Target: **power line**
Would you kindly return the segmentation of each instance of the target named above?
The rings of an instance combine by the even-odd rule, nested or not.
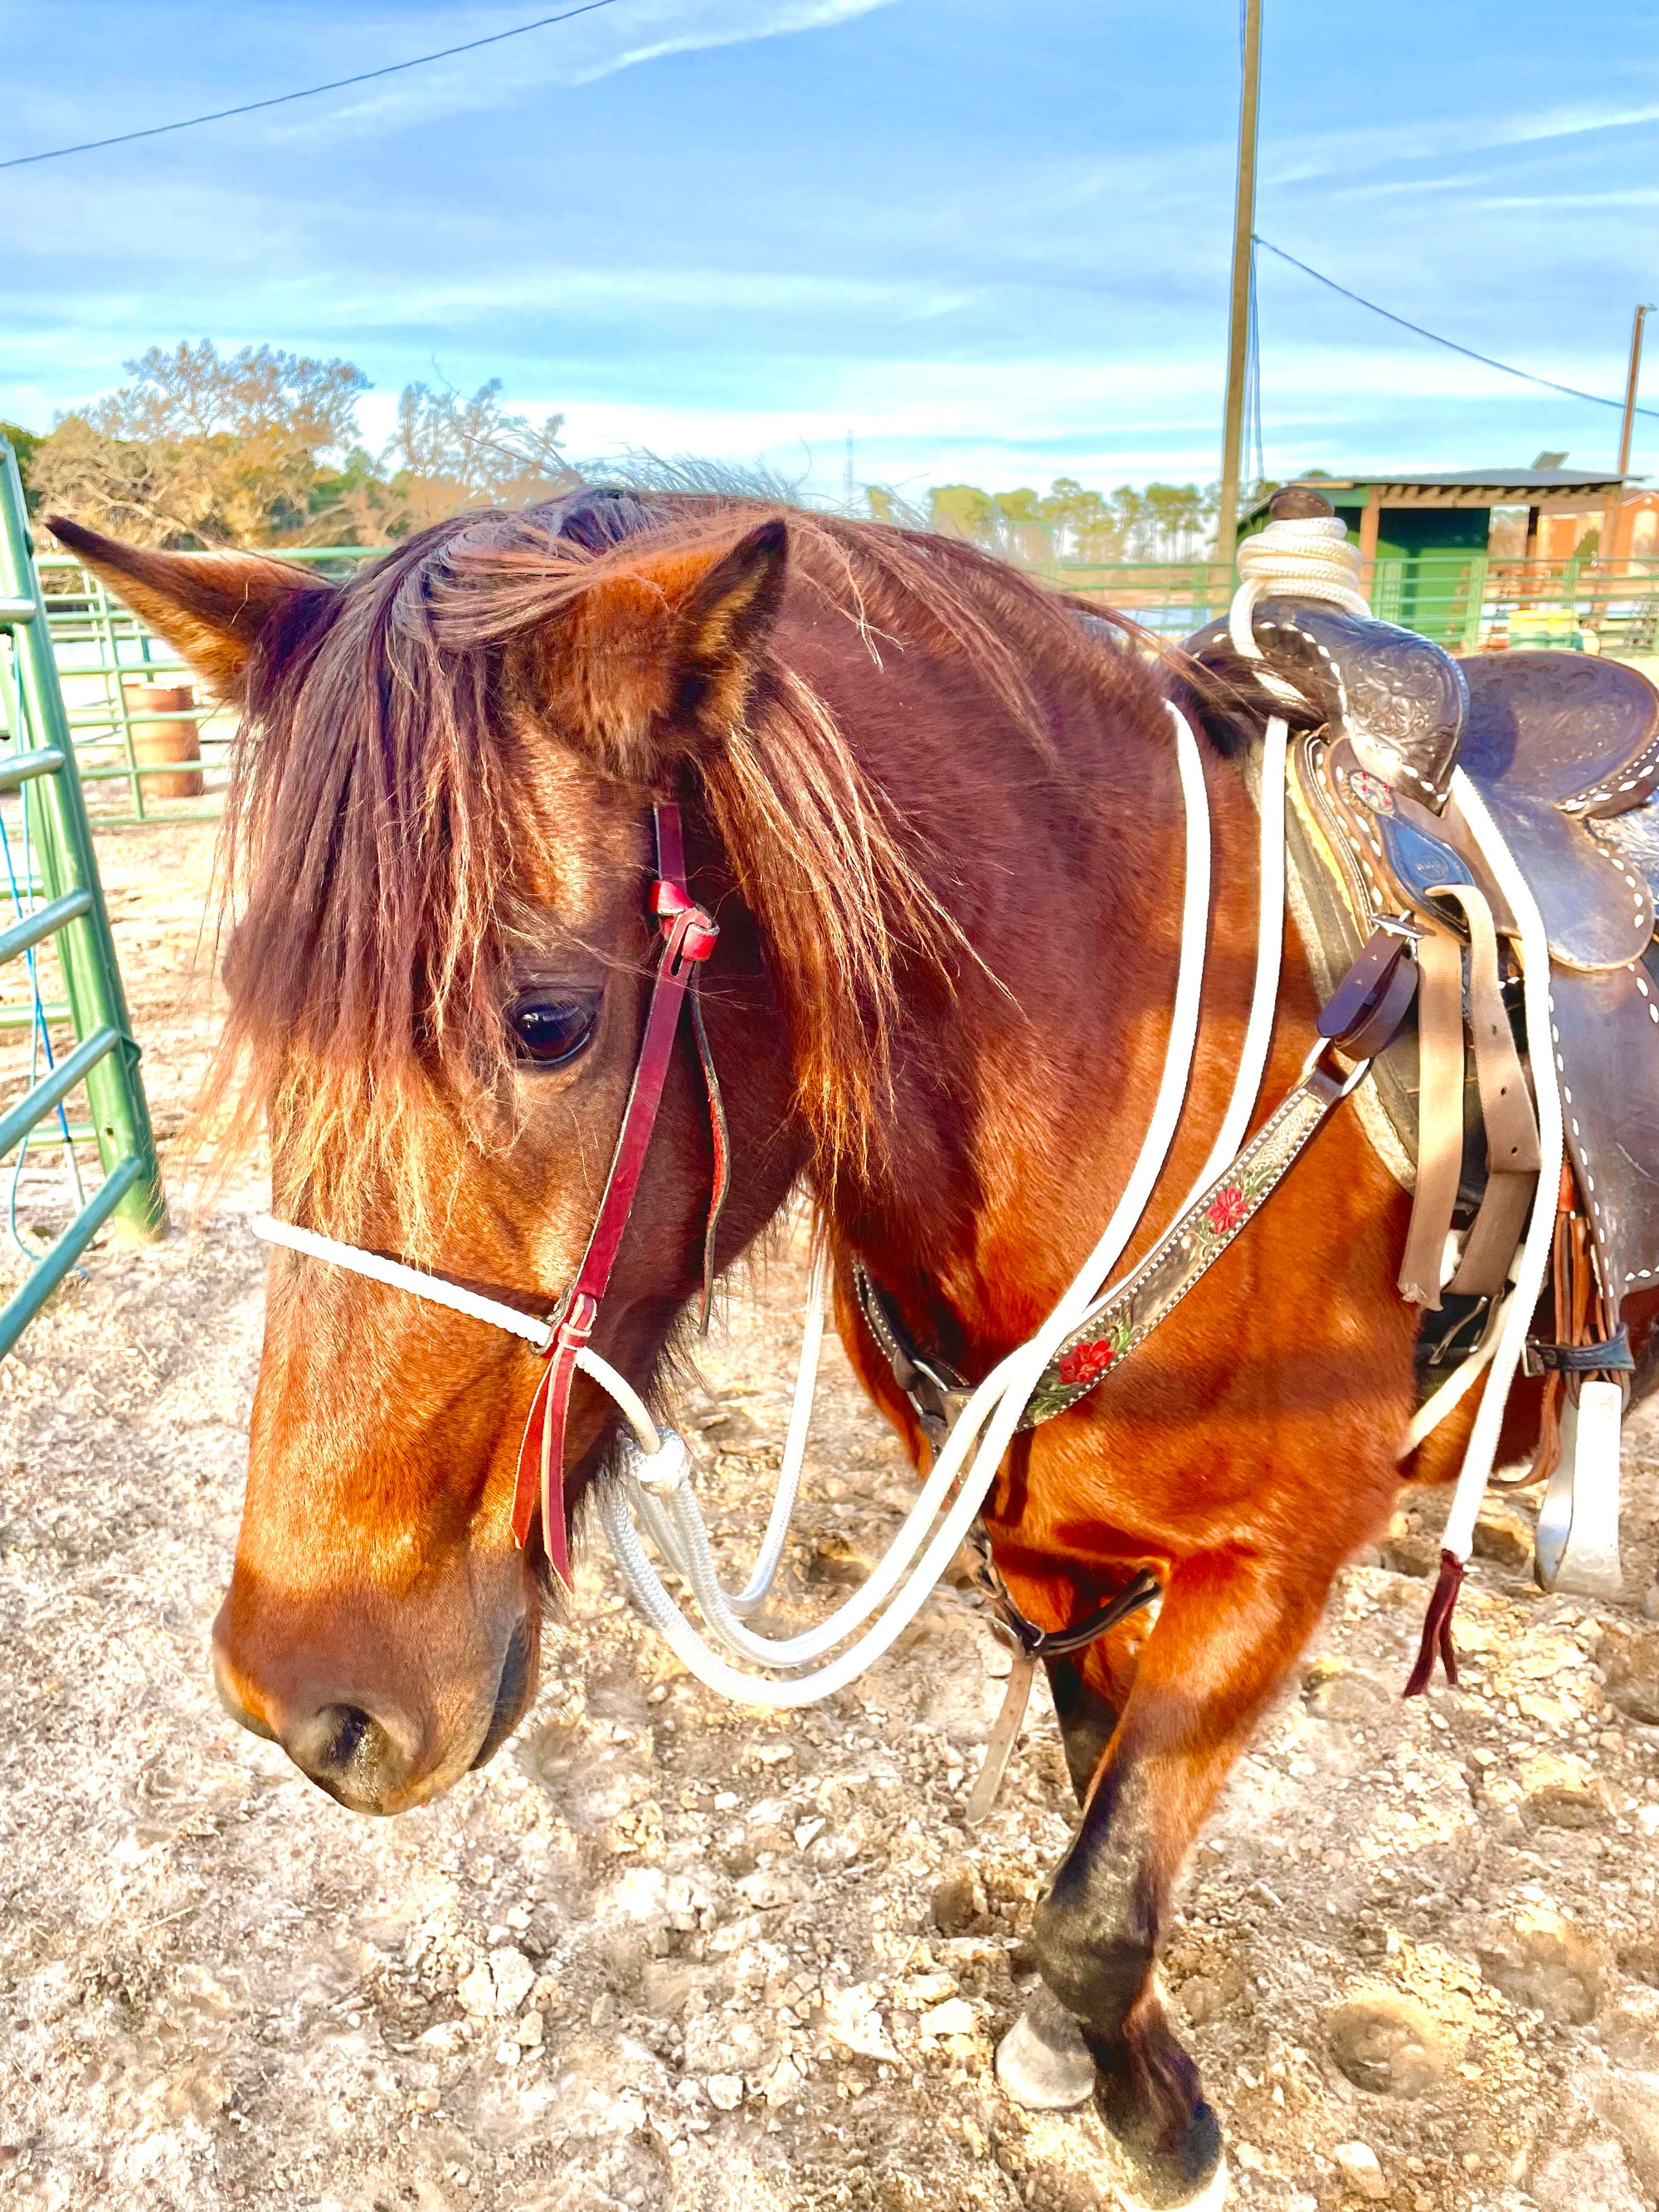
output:
[[[1624,402],[1565,386],[1490,357],[1417,325],[1349,289],[1256,234],[1255,242],[1332,291],[1425,339],[1506,374],[1580,400],[1623,411]],[[1638,408],[1635,412],[1658,420],[1659,410]]]
[[[297,101],[398,74],[444,59],[471,52],[615,4],[615,0],[586,0],[584,4],[465,43],[324,83],[187,118],[0,161],[0,170],[35,164],[158,137]]]

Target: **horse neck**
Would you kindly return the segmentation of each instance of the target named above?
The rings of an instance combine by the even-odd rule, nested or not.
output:
[[[1033,672],[1054,737],[1055,758],[1046,763],[1008,715],[951,672],[908,667],[881,696],[854,671],[833,705],[862,763],[920,845],[917,861],[973,950],[954,957],[951,991],[920,973],[907,974],[894,1048],[891,1097],[867,1170],[838,1175],[819,1192],[836,1233],[909,1309],[927,1313],[942,1350],[984,1358],[1028,1334],[1091,1249],[1133,1159],[1159,1080],[1179,956],[1185,830],[1170,720],[1161,691],[1138,665],[1103,646],[1097,675]],[[1206,763],[1215,850],[1212,974],[1241,976],[1254,930],[1255,817],[1237,769],[1212,756]],[[1220,1067],[1199,1071],[1194,1120],[1206,1120]]]

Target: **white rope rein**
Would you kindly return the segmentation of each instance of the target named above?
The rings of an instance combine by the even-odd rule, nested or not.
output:
[[[1112,1291],[1101,1286],[1134,1231],[1172,1140],[1190,1074],[1208,922],[1209,843],[1206,802],[1191,732],[1176,714],[1178,750],[1188,830],[1182,961],[1164,1082],[1133,1178],[1103,1242],[1037,1338],[1005,1361],[971,1397],[887,1553],[859,1591],[825,1620],[795,1638],[757,1638],[733,1616],[748,1609],[776,1565],[779,1537],[799,1486],[805,1426],[794,1418],[764,1553],[740,1605],[721,1591],[706,1528],[688,1480],[677,1482],[665,1498],[640,1467],[626,1464],[622,1481],[602,1491],[599,1508],[614,1550],[642,1607],[687,1666],[722,1694],[752,1704],[794,1706],[826,1695],[860,1673],[908,1625],[977,1515],[1028,1399],[1058,1343]],[[1261,823],[1261,928],[1252,1008],[1228,1109],[1197,1191],[1236,1153],[1255,1107],[1270,1041],[1283,945],[1285,724],[1276,718],[1269,728]],[[810,1664],[832,1650],[885,1601],[930,1529],[954,1480],[963,1483],[948,1516],[881,1622],[838,1659],[804,1679],[769,1682],[728,1665],[726,1656],[775,1668]],[[670,1567],[686,1583],[708,1627],[706,1638],[685,1618],[647,1557],[628,1514],[630,1505]],[[819,1261],[809,1300],[809,1343],[821,1315],[828,1269]],[[794,1389],[795,1416],[809,1403],[815,1355],[804,1357]]]
[[[1170,704],[1186,822],[1182,946],[1170,1033],[1152,1117],[1127,1182],[1099,1243],[1035,1337],[1007,1356],[969,1398],[889,1550],[861,1588],[825,1620],[798,1636],[768,1639],[745,1628],[720,1588],[701,1515],[685,1478],[672,1482],[641,1515],[653,1539],[666,1521],[665,1559],[688,1582],[708,1626],[706,1637],[683,1613],[644,1549],[629,1511],[650,1493],[651,1468],[625,1466],[622,1479],[597,1486],[600,1519],[637,1601],[690,1671],[733,1701],[769,1708],[795,1707],[821,1699],[852,1680],[885,1651],[915,1617],[976,1520],[1032,1391],[1062,1340],[1084,1320],[1135,1231],[1168,1156],[1182,1112],[1196,1041],[1209,915],[1212,841],[1201,755],[1187,719]],[[732,1658],[772,1668],[811,1667],[884,1606],[881,1617],[836,1658],[806,1674],[775,1680],[732,1663]],[[799,1484],[799,1464],[789,1464],[781,1478],[781,1492]],[[799,1407],[808,1362],[804,1357],[795,1396]]]

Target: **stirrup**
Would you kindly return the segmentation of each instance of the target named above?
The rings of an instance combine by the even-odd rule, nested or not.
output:
[[[1620,1448],[1623,1393],[1619,1383],[1589,1379],[1582,1383],[1577,1404],[1569,1397],[1561,1407],[1561,1455],[1540,1505],[1535,1541],[1535,1579],[1545,1590],[1599,1598],[1616,1598],[1623,1593],[1623,1579],[1620,1559]]]

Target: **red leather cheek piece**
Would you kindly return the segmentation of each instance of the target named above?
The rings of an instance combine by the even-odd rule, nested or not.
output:
[[[540,1487],[541,1444],[554,1366],[550,1358],[544,1369],[530,1407],[519,1453],[513,1515],[513,1534],[520,1549],[526,1545],[534,1520]]]
[[[702,963],[713,951],[720,932],[711,918],[691,901],[684,884],[679,808],[665,801],[654,810],[659,874],[652,891],[651,908],[662,920],[663,939],[635,1073],[606,1182],[586,1248],[528,1416],[520,1452],[513,1514],[513,1533],[520,1547],[526,1544],[539,1501],[549,1565],[568,1591],[571,1587],[563,1462],[569,1398],[578,1354],[588,1340],[633,1206],[672,1059],[682,1009]],[[715,1154],[714,1187],[706,1249],[712,1251],[714,1224],[723,1200],[728,1162],[723,1115],[706,1042],[697,1022],[699,1051],[708,1086]]]

